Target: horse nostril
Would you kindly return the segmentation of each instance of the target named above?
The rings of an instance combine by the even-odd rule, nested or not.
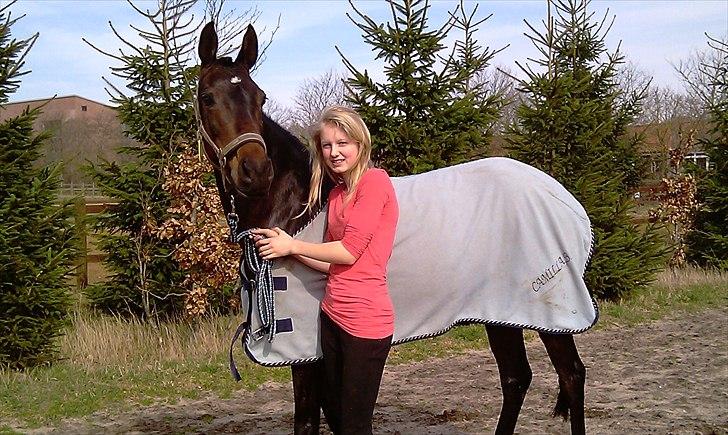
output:
[[[253,176],[253,172],[251,168],[247,159],[244,159],[241,166],[242,166],[242,181],[249,183],[252,181]]]
[[[273,168],[269,161],[263,161],[252,157],[241,159],[237,173],[237,183],[238,187],[244,190],[253,190],[257,191],[267,190],[273,178]]]

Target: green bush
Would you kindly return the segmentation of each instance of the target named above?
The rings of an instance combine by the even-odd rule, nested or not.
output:
[[[708,155],[711,163],[711,169],[699,174],[697,198],[702,205],[696,216],[694,230],[687,238],[689,259],[703,265],[716,267],[722,270],[728,270],[728,60],[716,65],[705,64],[701,65],[702,73],[711,79],[710,83],[716,99],[707,106],[710,119],[711,129],[708,135],[700,140],[700,144]],[[712,39],[709,44],[715,52],[717,58],[728,59],[728,44],[724,41]]]
[[[477,83],[476,76],[486,68],[496,52],[479,46],[474,36],[478,25],[486,20],[476,20],[477,5],[469,14],[461,4],[451,12],[451,18],[445,25],[432,27],[428,23],[428,2],[421,0],[390,0],[392,15],[391,22],[380,24],[355,9],[361,21],[354,23],[362,30],[364,42],[371,46],[376,58],[384,61],[385,80],[381,83],[374,82],[365,69],[363,73],[344,57],[344,62],[352,75],[346,82],[349,93],[347,98],[365,119],[373,138],[372,159],[392,175],[409,175],[485,157],[492,134],[491,128],[498,118],[498,109],[503,103],[499,96],[485,94],[482,83]],[[462,33],[454,43],[455,49],[450,52],[445,41],[456,33]]]
[[[67,321],[71,298],[69,282],[73,261],[78,251],[74,231],[70,221],[73,211],[72,204],[58,202],[60,166],[37,167],[36,162],[41,156],[40,150],[47,135],[33,133],[33,122],[39,110],[27,110],[20,115],[0,123],[0,365],[21,369],[52,361],[56,355],[55,339],[62,334]],[[19,84],[23,59],[37,38],[37,34],[25,40],[11,39],[11,27],[16,21],[9,18],[10,4],[0,9],[0,104],[6,103]]]
[[[183,285],[185,273],[171,256],[179,240],[161,239],[156,230],[170,215],[171,198],[163,188],[165,166],[179,153],[181,144],[194,143],[196,136],[194,113],[191,106],[194,71],[186,64],[193,47],[187,36],[194,26],[190,20],[179,19],[188,12],[191,2],[161,2],[156,12],[144,13],[137,9],[148,21],[151,30],[140,33],[144,46],[120,38],[125,47],[119,55],[110,56],[123,64],[112,69],[114,75],[124,81],[133,94],[128,96],[112,86],[111,92],[120,122],[126,127],[125,134],[135,143],[118,151],[131,157],[129,163],[104,162],[88,167],[89,174],[105,194],[118,200],[119,205],[97,216],[94,223],[100,234],[98,247],[107,254],[104,265],[111,273],[109,280],[89,287],[85,293],[93,306],[103,311],[127,315],[139,315],[151,318],[158,315],[169,316],[181,312],[186,291]]]
[[[510,129],[507,139],[510,156],[539,168],[553,176],[580,200],[590,217],[595,240],[592,259],[585,277],[587,285],[595,296],[604,299],[617,299],[651,282],[657,272],[664,267],[667,251],[658,228],[651,226],[640,228],[632,222],[633,201],[629,189],[639,183],[638,137],[628,137],[625,127],[633,121],[645,91],[639,91],[620,99],[620,90],[616,82],[617,69],[625,57],[619,52],[607,53],[604,30],[610,28],[603,22],[592,22],[587,2],[575,0],[559,1],[551,1],[556,11],[552,27],[529,36],[545,57],[536,61],[537,68],[521,67],[527,78],[519,83],[528,98],[517,110],[517,123]]]

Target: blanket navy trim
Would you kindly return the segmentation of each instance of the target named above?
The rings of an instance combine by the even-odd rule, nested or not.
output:
[[[328,198],[326,198],[320,205],[317,211],[316,212],[311,214],[311,218],[306,223],[301,226],[301,228],[294,232],[291,236],[295,238],[297,236],[307,228],[318,216],[326,207],[328,204]]]
[[[285,318],[281,319],[276,319],[276,330],[277,334],[282,333],[293,332],[294,328],[293,324],[293,320],[290,318]]]
[[[594,235],[593,228],[590,224],[590,246],[586,261],[584,267],[585,271],[582,277],[584,277],[586,273],[586,270],[590,264],[594,251],[596,242],[595,241],[595,237]]]
[[[428,338],[433,338],[444,334],[456,326],[475,324],[503,326],[531,330],[553,334],[577,334],[582,333],[594,326],[599,318],[599,313],[596,301],[592,297],[592,303],[596,311],[596,316],[594,322],[589,326],[578,330],[558,329],[551,329],[515,323],[479,319],[477,318],[465,318],[456,320],[450,325],[436,332],[417,336],[409,337],[392,342],[392,345],[397,345]],[[251,360],[260,365],[267,367],[280,367],[318,361],[322,357],[315,357],[270,363],[257,360],[253,354],[246,347],[248,341],[245,336],[243,340],[245,352]]]

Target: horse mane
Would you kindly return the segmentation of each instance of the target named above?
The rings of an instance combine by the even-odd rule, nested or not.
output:
[[[310,153],[308,148],[301,140],[268,116],[267,114],[263,113],[264,132],[272,137],[275,143],[284,143],[289,145],[289,149],[295,161],[301,161],[305,162],[306,166],[310,168]],[[303,159],[299,159],[302,157],[306,157]]]
[[[263,113],[263,136],[269,147],[269,154],[279,169],[285,172],[290,171],[305,194],[302,200],[307,200],[310,184],[311,172],[311,154],[308,147],[296,136]],[[318,209],[303,216],[292,218],[289,229],[295,233],[307,224],[318,213]],[[325,202],[328,197],[329,191],[333,188],[333,184],[327,177],[322,187],[322,198]]]

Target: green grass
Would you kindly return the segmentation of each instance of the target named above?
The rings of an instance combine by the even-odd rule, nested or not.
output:
[[[155,326],[136,320],[129,321],[110,317],[93,317],[75,316],[73,325],[59,343],[62,360],[49,367],[41,367],[23,372],[0,370],[0,425],[21,422],[23,427],[30,428],[55,424],[64,418],[85,416],[97,411],[119,412],[135,407],[161,403],[173,404],[182,399],[195,399],[209,394],[228,399],[237,389],[254,389],[268,381],[284,382],[290,380],[290,371],[284,368],[269,369],[253,364],[237,348],[236,359],[243,380],[236,384],[229,374],[226,345],[238,319],[227,317],[209,319],[197,325],[180,323]]]
[[[60,344],[61,352],[65,359],[49,367],[42,367],[24,372],[0,371],[0,434],[13,433],[18,429],[57,425],[64,418],[83,417],[98,411],[115,413],[152,404],[173,404],[184,398],[194,399],[211,395],[228,399],[239,389],[254,389],[266,382],[290,382],[290,371],[286,368],[271,369],[252,364],[237,346],[236,358],[243,381],[235,383],[229,373],[227,361],[227,346],[237,318],[214,318],[199,326],[183,325],[163,325],[157,328],[138,322],[109,318],[86,318],[79,316]],[[618,303],[601,303],[599,329],[623,327],[706,309],[728,307],[728,275],[689,270],[675,274],[667,272],[654,284]],[[387,364],[398,364],[458,354],[469,350],[487,348],[487,341],[482,324],[458,327],[439,337],[404,344],[393,348]],[[526,339],[533,339],[537,334],[527,332]]]
[[[25,373],[5,372],[0,375],[0,420],[15,420],[24,422],[29,427],[53,424],[64,418],[85,416],[100,410],[125,411],[137,405],[174,404],[181,399],[195,399],[211,394],[228,399],[236,389],[253,389],[267,381],[283,382],[290,379],[289,369],[266,369],[246,364],[239,355],[238,360],[246,367],[241,367],[242,382],[236,384],[230,377],[226,360],[222,357],[215,361],[209,362],[176,363],[168,362],[155,367],[122,368],[118,367],[93,372],[76,366],[69,362],[61,362],[51,367],[34,369]]]
[[[473,324],[474,325],[459,326],[454,328],[443,335],[436,337],[406,343],[393,347],[387,360],[387,364],[398,364],[417,361],[421,361],[430,358],[434,358],[450,356],[460,354],[468,350],[484,349],[488,347],[488,343],[483,325]]]
[[[728,307],[728,277],[720,274],[716,279],[712,279],[708,276],[702,277],[698,276],[688,276],[690,283],[682,286],[678,285],[668,277],[631,295],[627,298],[618,302],[604,302],[600,304],[601,320],[596,324],[597,328],[630,326],[645,322],[658,320],[678,313],[691,312],[714,308],[723,308]],[[682,278],[676,277],[676,282],[680,283]]]

